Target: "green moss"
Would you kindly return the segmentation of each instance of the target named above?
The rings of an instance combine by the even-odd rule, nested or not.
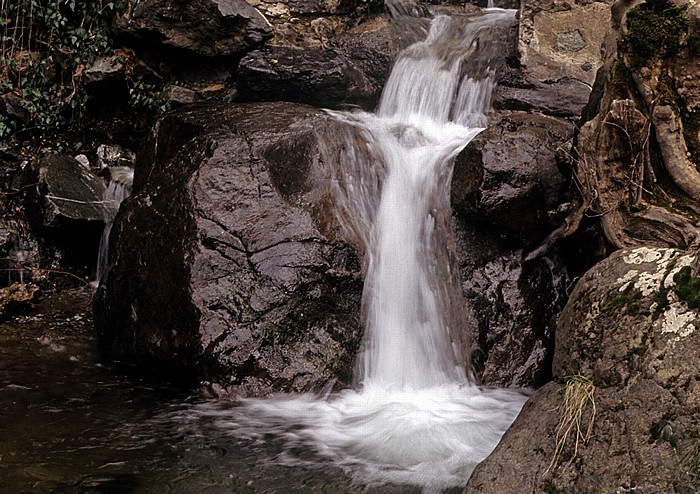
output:
[[[609,312],[624,308],[625,310],[625,314],[633,316],[638,314],[640,310],[639,300],[643,297],[641,293],[633,289],[633,284],[631,281],[622,292],[618,292],[610,296],[602,306],[602,312]]]
[[[621,60],[615,60],[611,66],[611,73],[612,91],[616,97],[623,99],[630,97],[630,93],[635,92],[636,84],[633,78],[632,72],[628,66]]]
[[[677,5],[668,0],[648,0],[627,13],[628,31],[625,42],[632,56],[633,64],[639,67],[649,65],[652,60],[675,55],[679,50],[683,38],[687,36],[688,30],[688,18],[686,12],[686,7]]]
[[[692,276],[691,269],[689,266],[684,266],[674,275],[673,279],[675,283],[674,290],[680,300],[686,303],[688,307],[696,309],[700,307],[700,278]]]

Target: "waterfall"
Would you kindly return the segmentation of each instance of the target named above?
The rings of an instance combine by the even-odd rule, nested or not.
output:
[[[330,112],[346,129],[327,141],[326,157],[337,161],[335,188],[338,217],[347,238],[363,248],[366,272],[363,296],[365,334],[357,365],[356,388],[323,398],[309,395],[246,400],[236,410],[205,409],[201,411],[235,435],[264,441],[274,436],[286,446],[277,460],[290,465],[310,465],[318,462],[302,452],[309,450],[339,466],[350,468],[356,481],[367,485],[391,483],[419,485],[426,493],[464,485],[474,467],[490,453],[519,412],[527,396],[516,390],[482,389],[469,379],[470,372],[458,340],[466,322],[450,227],[449,195],[453,158],[484,128],[494,83],[498,43],[493,35],[514,26],[515,12],[495,9],[473,19],[439,16],[433,19],[426,39],[407,48],[396,61],[375,114],[360,112]]]
[[[445,16],[436,17],[432,22],[426,40],[413,45],[400,54],[384,89],[377,114],[334,115],[360,131],[372,154],[354,152],[341,157],[339,187],[340,219],[348,231],[367,230],[359,235],[364,245],[367,268],[363,298],[366,313],[365,336],[357,379],[364,384],[375,383],[418,389],[466,379],[463,360],[451,335],[451,325],[464,325],[464,318],[456,313],[460,300],[455,266],[450,265],[448,253],[449,227],[449,195],[453,158],[483,129],[494,83],[492,59],[498,56],[490,50],[479,51],[479,44],[494,42],[489,35],[513,24],[513,12],[499,11],[466,22]],[[352,130],[347,136],[346,148],[359,139]],[[478,63],[484,66],[480,73],[473,74]],[[377,181],[368,187],[367,180]]]
[[[122,201],[130,195],[133,181],[133,169],[125,166],[117,166],[109,168],[110,176],[110,180],[103,199],[103,211],[104,227],[99,246],[95,280],[91,284],[96,287],[99,283],[107,266],[109,239],[111,230],[113,223]]]

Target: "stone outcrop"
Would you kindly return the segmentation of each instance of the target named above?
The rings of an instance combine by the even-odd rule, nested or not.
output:
[[[517,47],[518,56],[509,58],[508,68],[501,79],[495,103],[497,109],[503,107],[533,111],[540,111],[546,114],[577,120],[587,102],[599,67],[603,65],[606,40],[611,16],[611,2],[592,2],[584,1],[565,4],[542,0],[524,0],[520,6],[519,33]]]
[[[88,168],[84,166],[75,159],[67,156],[53,155],[43,160],[38,163],[38,194],[34,195],[32,202],[29,206],[38,227],[43,228],[49,228],[58,226],[62,223],[74,221],[102,221],[102,201],[106,188],[104,182]]]
[[[400,48],[388,19],[384,16],[379,16],[344,33],[321,42],[306,38],[301,39],[278,36],[275,44],[248,54],[241,60],[236,75],[237,99],[241,101],[257,101],[280,100],[299,102],[321,107],[336,108],[359,106],[370,111],[375,108],[385,81],[388,77],[392,61]]]
[[[189,2],[177,2],[169,0],[144,0],[137,3],[135,7],[116,17],[113,23],[113,28],[116,34],[130,43],[137,43],[150,51],[172,54],[185,54],[206,57],[229,57],[243,54],[272,36],[271,26],[260,12],[242,0],[196,0]]]
[[[534,394],[492,455],[476,469],[466,488],[467,493],[603,492],[682,493],[697,492],[698,433],[700,426],[700,363],[700,280],[697,269],[699,255],[676,250],[641,247],[636,249],[618,251],[586,273],[578,283],[559,319],[553,367],[555,378],[566,385],[551,383]],[[566,402],[566,390],[583,381],[591,384],[591,399],[581,406],[581,434],[577,439],[576,424],[567,438],[561,428]]]
[[[321,159],[317,132],[334,124],[331,118],[315,108],[285,103],[218,106],[176,111],[162,118],[139,158],[132,196],[123,205],[113,227],[109,267],[98,290],[95,303],[96,324],[104,350],[116,359],[168,369],[172,377],[185,372],[190,379],[208,381],[238,395],[263,395],[275,390],[298,391],[333,387],[335,382],[348,385],[361,333],[359,306],[361,289],[360,264],[354,249],[337,238],[327,195],[330,169]]]
[[[556,149],[569,139],[573,131],[572,124],[564,120],[538,114],[516,112],[501,114],[502,120],[485,130],[457,160],[452,185],[452,202],[458,229],[461,271],[464,293],[477,312],[478,328],[471,336],[475,346],[472,359],[483,381],[492,384],[534,386],[548,381],[553,344],[554,316],[561,310],[566,286],[566,269],[557,251],[549,251],[546,257],[522,264],[526,253],[556,228],[565,213],[568,183],[557,167]]]
[[[370,80],[356,63],[337,50],[318,48],[303,49],[283,47],[271,47],[264,50],[254,51],[241,61],[237,74],[237,99],[241,101],[262,101],[279,100],[305,103],[320,107],[337,108],[350,105],[357,105],[370,109],[374,107],[381,91],[383,81]]]

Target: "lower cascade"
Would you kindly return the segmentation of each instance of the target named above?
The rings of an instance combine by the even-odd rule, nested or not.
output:
[[[356,371],[356,388],[327,396],[305,395],[243,400],[234,410],[203,405],[197,411],[237,437],[280,441],[283,449],[274,460],[287,465],[315,464],[321,458],[350,471],[356,481],[365,485],[409,484],[431,493],[465,484],[476,465],[488,456],[519,412],[528,394],[517,390],[480,388],[474,381],[458,341],[460,326],[466,324],[456,268],[452,265],[449,198],[453,158],[483,129],[494,83],[495,58],[493,36],[510,28],[516,22],[513,10],[487,9],[482,15],[468,19],[440,16],[433,18],[426,39],[407,48],[397,59],[376,113],[329,112],[345,125],[345,134],[333,136],[333,146],[341,149],[336,181],[337,213],[348,237],[363,245],[366,268],[363,302],[365,333]]]

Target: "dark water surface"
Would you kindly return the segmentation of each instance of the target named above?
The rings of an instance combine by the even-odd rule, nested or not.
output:
[[[100,360],[96,349],[90,310],[90,290],[64,292],[44,301],[31,313],[0,325],[0,493],[295,493],[420,492],[416,487],[384,486],[369,490],[352,484],[348,472],[329,465],[313,465],[313,456],[306,466],[287,467],[276,464],[282,449],[273,439],[255,442],[231,437],[201,416],[189,413],[203,401],[161,385],[127,377]]]

